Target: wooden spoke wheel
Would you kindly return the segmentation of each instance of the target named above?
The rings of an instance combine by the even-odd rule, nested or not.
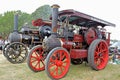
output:
[[[71,63],[75,65],[82,64],[83,63],[83,59],[71,59]]]
[[[19,63],[21,63],[25,61],[27,57],[28,53],[28,50],[26,46],[22,43],[18,42],[13,42],[15,43],[11,43],[6,49],[5,54],[7,55],[5,55],[8,61],[14,64]]]
[[[58,80],[66,75],[69,69],[70,65],[70,56],[67,50],[63,48],[59,47],[52,49],[47,56],[46,60],[46,64],[45,69],[48,76],[53,80]]]
[[[9,43],[5,44],[5,46],[3,48],[3,54],[6,58],[6,52],[5,54],[7,47],[11,44]]]
[[[45,68],[45,66],[44,61],[46,56],[44,56],[44,52],[42,46],[40,45],[33,47],[29,53],[27,61],[27,63],[30,69],[35,72],[43,71]]]
[[[105,68],[107,64],[109,55],[108,52],[108,47],[107,43],[103,40],[99,39],[97,39],[93,41],[89,47],[88,52],[88,62],[91,67],[96,70],[100,70]]]

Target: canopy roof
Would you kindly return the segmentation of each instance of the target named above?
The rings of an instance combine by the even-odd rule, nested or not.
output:
[[[87,26],[85,27],[89,26],[87,27],[94,26],[103,26],[101,27],[107,26],[111,26],[115,27],[115,24],[108,22],[98,18],[85,14],[71,9],[67,10],[64,10],[59,12],[59,16],[61,21],[64,21],[67,16],[69,16],[69,23],[71,24],[75,24],[79,26]]]

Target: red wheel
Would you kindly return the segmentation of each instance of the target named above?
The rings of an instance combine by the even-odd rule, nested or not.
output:
[[[42,46],[40,45],[33,47],[29,53],[27,61],[27,63],[30,69],[35,72],[43,71],[45,68],[44,60],[45,58]]]
[[[63,77],[67,74],[68,71],[70,66],[70,56],[67,50],[63,48],[59,47],[52,49],[49,53],[46,59],[46,64],[45,69],[48,76],[53,80],[57,80]]]
[[[105,68],[107,64],[109,55],[108,54],[108,47],[107,43],[103,40],[99,39],[97,39],[93,41],[90,46],[88,50],[88,62],[92,68],[96,70],[100,70]]]

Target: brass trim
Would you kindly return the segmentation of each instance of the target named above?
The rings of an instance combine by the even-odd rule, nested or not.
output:
[[[54,8],[60,8],[60,6],[56,4],[55,4],[50,7]]]
[[[59,40],[61,44],[61,47],[63,47],[63,42],[60,38]]]
[[[22,34],[18,34],[20,35],[20,42],[22,42]]]

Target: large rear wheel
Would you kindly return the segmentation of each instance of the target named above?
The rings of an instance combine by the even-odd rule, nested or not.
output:
[[[59,47],[52,49],[49,53],[46,59],[46,64],[45,69],[48,76],[53,80],[59,80],[59,79],[64,77],[67,73],[69,69],[70,65],[70,56],[67,50],[63,48]]]
[[[106,42],[106,41],[99,39],[97,39],[93,41],[89,47],[88,52],[88,62],[91,67],[96,70],[101,70],[105,68],[107,64],[109,55],[108,54],[108,46]]]
[[[45,58],[43,49],[41,45],[38,45],[34,47],[30,50],[27,61],[28,66],[32,71],[36,72],[43,71],[45,69],[45,65],[44,62]]]

